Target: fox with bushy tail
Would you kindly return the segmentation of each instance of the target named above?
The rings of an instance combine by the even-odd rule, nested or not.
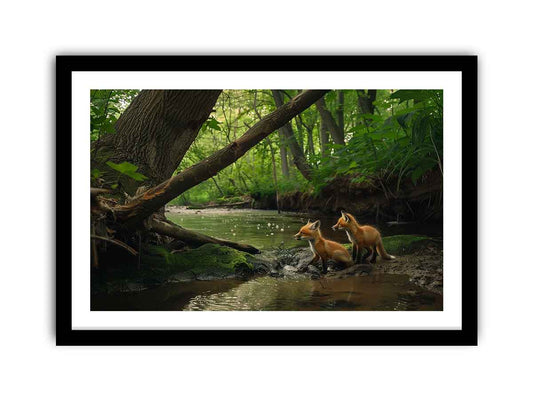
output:
[[[374,227],[367,225],[360,225],[357,221],[354,216],[341,210],[341,216],[336,224],[331,228],[334,230],[344,230],[347,234],[349,240],[352,244],[352,258],[354,262],[358,263],[370,257],[370,262],[375,262],[378,253],[384,260],[391,260],[396,258],[388,254],[384,248],[380,232]],[[368,252],[362,258],[362,250],[366,248]]]

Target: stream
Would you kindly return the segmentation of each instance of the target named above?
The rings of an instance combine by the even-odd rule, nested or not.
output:
[[[260,276],[247,280],[231,279],[172,283],[138,292],[103,294],[93,296],[91,300],[91,311],[115,310],[170,311],[185,310],[189,311],[204,310],[236,311],[243,310],[265,311],[300,310],[306,311],[325,310],[379,310],[430,311],[443,309],[443,295],[428,291],[411,283],[408,275],[373,272],[366,276],[349,276],[342,279],[332,279],[324,278],[313,280],[304,277],[280,278],[269,276]],[[241,241],[263,250],[309,246],[306,241],[294,241],[293,236],[307,220],[307,215],[292,213],[279,213],[268,210],[235,210],[217,209],[191,210],[174,208],[166,212],[167,218],[184,227],[204,234],[234,241]],[[441,235],[441,228],[437,226],[408,224],[378,227],[383,235],[414,234],[424,234],[435,237]],[[321,217],[323,236],[344,243],[348,242],[345,233],[331,230],[337,217]]]
[[[241,241],[263,250],[281,247],[287,248],[308,246],[306,241],[296,241],[293,237],[309,218],[312,220],[321,219],[321,230],[326,238],[347,244],[347,238],[345,233],[341,231],[334,231],[330,228],[337,222],[338,216],[322,216],[288,212],[283,212],[279,214],[274,210],[238,209],[214,209],[192,210],[181,207],[166,212],[167,218],[185,228],[208,235],[237,242]],[[384,225],[378,227],[383,236],[403,234],[425,234],[429,236],[441,236],[441,226],[433,225],[405,224],[392,226]]]

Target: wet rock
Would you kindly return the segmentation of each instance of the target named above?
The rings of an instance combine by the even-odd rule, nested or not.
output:
[[[313,265],[309,265],[306,272],[313,274],[318,274],[319,276],[321,272],[320,270],[317,266]]]
[[[267,251],[256,255],[252,255],[246,254],[246,258],[249,263],[253,266],[254,273],[261,274],[266,274],[277,273],[280,267],[278,259],[276,255],[275,251]]]
[[[288,277],[293,277],[297,275],[300,275],[298,268],[290,265],[285,265],[282,270],[283,276]]]
[[[145,287],[143,284],[135,282],[128,282],[123,286],[122,286],[120,291],[125,292],[138,292],[146,289],[146,285]]]
[[[173,283],[185,282],[189,282],[194,280],[196,279],[196,275],[191,271],[183,271],[172,275],[168,277],[168,282]]]

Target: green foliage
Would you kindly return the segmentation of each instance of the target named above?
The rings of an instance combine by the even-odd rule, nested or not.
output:
[[[106,162],[106,164],[113,169],[137,181],[141,182],[149,178],[138,172],[136,172],[139,167],[128,162],[123,162],[119,164],[114,163],[110,161]]]
[[[317,191],[337,176],[351,176],[354,183],[378,178],[388,182],[392,177],[396,180],[395,189],[399,190],[400,186],[407,177],[415,185],[428,171],[442,169],[442,117],[442,91],[432,90],[399,90],[374,102],[379,112],[375,114],[357,114],[346,131],[348,140],[346,146],[329,145],[331,156],[320,158],[318,170],[315,175],[315,187]]]
[[[138,90],[91,90],[90,109],[90,119],[91,141],[97,140],[104,135],[115,133],[114,125],[120,116],[124,111],[138,92]]]
[[[298,191],[319,190],[338,177],[346,177],[353,182],[378,182],[391,191],[399,190],[404,183],[418,184],[432,172],[442,171],[443,115],[443,93],[439,90],[377,90],[374,114],[363,114],[359,105],[359,93],[355,90],[343,90],[344,104],[339,103],[338,91],[334,90],[325,95],[326,106],[336,120],[339,109],[343,112],[345,145],[327,144],[322,154],[320,139],[321,118],[315,106],[310,107],[290,122],[296,138],[312,168],[312,182],[306,181],[291,161],[292,156],[285,140],[276,132],[248,151],[245,155],[213,177],[190,189],[171,203],[182,205],[201,204],[249,195],[259,198]],[[228,90],[222,92],[211,115],[207,118],[175,173],[192,166],[239,138],[253,125],[276,109],[270,90]],[[90,107],[91,123],[91,140],[97,140],[104,135],[114,134],[114,124],[138,92],[137,90],[92,90]],[[127,162],[119,164],[108,162],[109,166],[121,176],[126,176],[140,182],[146,179],[133,164]],[[287,149],[288,175],[283,175],[281,153],[283,149]],[[102,170],[92,169],[91,179],[102,184],[104,177]],[[118,187],[120,181],[105,175],[105,186]],[[297,95],[298,90],[284,90],[285,101]]]

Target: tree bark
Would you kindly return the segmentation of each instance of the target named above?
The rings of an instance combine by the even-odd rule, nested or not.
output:
[[[303,176],[306,180],[310,181],[312,176],[312,172],[311,168],[307,162],[301,146],[298,142],[294,134],[291,124],[290,122],[279,128],[280,132],[287,142],[287,143],[292,154],[294,163]],[[272,92],[276,106],[278,109],[284,105],[283,94],[278,90],[272,90]]]
[[[330,133],[334,143],[336,144],[343,145],[345,144],[344,139],[344,135],[335,121],[330,111],[327,109],[325,101],[323,98],[316,102],[316,106],[319,112],[321,118],[322,124],[325,124],[327,129]]]
[[[358,96],[358,104],[363,114],[374,114],[375,107],[373,103],[376,99],[377,94],[377,90],[367,90],[365,93],[365,90],[357,90]]]
[[[326,126],[321,120],[320,125],[320,142],[321,156],[324,157],[327,155],[327,146],[329,143],[329,134]]]
[[[247,131],[244,135],[200,162],[165,181],[135,198],[127,204],[114,207],[114,214],[117,219],[131,226],[139,225],[154,212],[174,198],[191,188],[211,177],[244,155],[250,149],[273,132],[284,125],[298,114],[320,99],[329,90],[311,90],[303,92],[264,118]]]
[[[344,138],[344,93],[341,89],[337,93],[337,121],[340,132],[342,132]]]
[[[282,173],[283,177],[288,178],[290,177],[290,173],[287,154],[287,147],[285,143],[285,139],[281,133],[279,133],[280,148],[281,168]]]
[[[301,113],[295,120],[297,127],[301,137],[306,137],[307,147],[304,151],[304,154],[307,154],[309,158],[313,157],[315,155],[315,151],[313,139],[313,132],[314,122],[310,125],[306,125],[303,121]]]
[[[267,137],[265,140],[266,140],[268,145],[270,149],[272,166],[272,172],[276,197],[276,207],[278,214],[280,214],[279,199],[279,189],[277,177],[277,171],[275,159],[275,154],[270,138]]]
[[[138,171],[149,177],[149,181],[142,183],[150,185],[157,184],[171,177],[197,135],[200,128],[212,111],[221,90],[142,90],[115,124],[115,134],[105,136],[101,141],[98,148],[99,168],[108,160],[117,163],[127,161],[139,167]]]

